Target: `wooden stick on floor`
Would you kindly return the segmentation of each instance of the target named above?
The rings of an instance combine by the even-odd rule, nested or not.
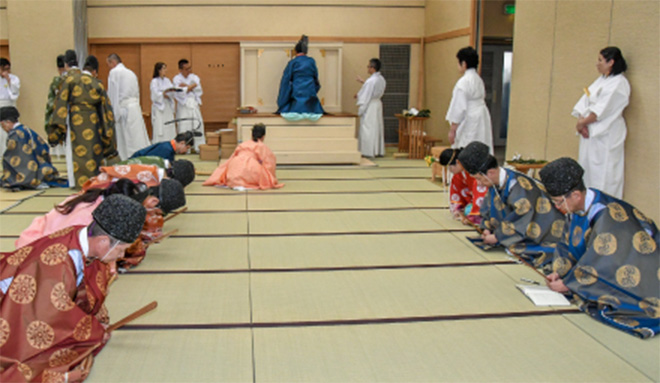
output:
[[[195,173],[196,175],[203,176],[209,176],[213,173],[212,172],[196,170]]]
[[[188,207],[185,207],[181,209],[164,218],[163,222],[166,222],[182,213],[187,211]]]
[[[159,243],[178,232],[178,229],[175,229],[171,231],[166,233],[154,239],[151,244]]]
[[[528,262],[519,255],[512,252],[509,253],[512,255],[516,258],[522,263],[530,268],[542,277],[543,277],[544,280],[547,280],[547,276],[541,272],[535,267]]]
[[[157,301],[153,301],[147,305],[113,324],[108,327],[106,331],[108,334],[115,330],[122,327],[127,324],[149,312],[153,310],[157,307]]]

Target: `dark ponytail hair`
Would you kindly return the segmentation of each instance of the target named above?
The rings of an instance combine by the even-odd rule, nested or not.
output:
[[[121,178],[104,189],[96,188],[89,189],[80,195],[62,204],[55,206],[55,209],[60,213],[64,215],[70,214],[79,203],[93,203],[101,196],[106,197],[113,194],[122,194],[130,197],[139,193],[139,186],[134,183],[129,179],[125,178]]]
[[[458,156],[463,148],[454,149],[450,148],[444,150],[441,154],[439,158],[439,162],[441,166],[455,165],[457,161]]]
[[[617,75],[627,70],[627,65],[625,59],[624,59],[620,50],[618,47],[610,46],[612,47],[607,47],[601,50],[600,53],[607,61],[614,60],[614,63],[611,69],[610,75]]]
[[[166,64],[162,62],[157,62],[154,67],[153,77],[151,78],[155,78],[159,77],[159,72]]]
[[[266,132],[266,126],[262,123],[258,123],[253,126],[252,133],[252,137],[253,141],[257,141],[261,138],[265,136]]]

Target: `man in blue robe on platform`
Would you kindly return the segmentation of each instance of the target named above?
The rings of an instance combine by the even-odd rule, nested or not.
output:
[[[651,338],[660,331],[660,256],[658,246],[660,235],[654,222],[630,204],[592,188],[586,188],[583,180],[584,170],[574,159],[560,158],[550,163],[540,171],[540,176],[554,204],[564,211],[570,221],[565,241],[557,246],[553,263],[554,272],[548,276],[548,286],[553,290],[571,296],[582,310],[593,318],[620,330],[642,338]]]
[[[52,187],[68,187],[66,180],[60,178],[57,169],[52,165],[48,145],[36,132],[18,121],[20,115],[17,109],[12,106],[0,107],[0,123],[3,129],[7,134],[6,150],[2,155],[3,173],[1,180],[2,187],[13,189],[38,189]]]
[[[316,121],[322,117],[324,111],[318,98],[317,93],[320,89],[320,84],[318,78],[318,70],[314,59],[307,56],[308,46],[308,37],[304,35],[295,46],[296,56],[287,65],[282,76],[277,103],[278,107],[277,113],[287,120],[295,121],[305,119]]]

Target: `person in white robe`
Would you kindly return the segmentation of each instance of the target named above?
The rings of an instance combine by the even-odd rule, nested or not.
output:
[[[204,125],[200,107],[202,103],[201,98],[203,93],[200,78],[192,72],[192,67],[188,60],[183,59],[178,62],[180,73],[173,78],[173,84],[184,91],[175,93],[175,98],[177,102],[176,116],[179,134],[188,131],[194,131],[202,134],[200,136],[195,136],[194,150],[199,152],[199,146],[206,143],[204,133]]]
[[[590,188],[598,189],[617,198],[622,198],[624,185],[624,145],[627,132],[626,124],[622,114],[628,104],[631,90],[629,82],[623,74],[628,67],[618,47],[608,47],[601,50],[598,58],[597,69],[601,75],[588,88],[573,109],[572,116],[579,118],[576,127],[577,133],[580,137],[579,152],[579,163],[585,170],[584,177],[585,185]]]
[[[370,157],[383,156],[385,152],[384,139],[384,130],[383,109],[381,99],[385,91],[386,85],[386,81],[380,72],[381,64],[380,59],[374,58],[369,61],[368,70],[370,77],[365,81],[358,77],[357,81],[364,84],[357,95],[358,114],[360,118],[359,143],[359,149],[363,156]]]
[[[130,69],[126,68],[117,54],[113,53],[108,56],[107,61],[108,66],[111,68],[108,79],[108,93],[115,115],[115,129],[117,137],[117,148],[121,160],[126,160],[136,151],[150,145],[140,103],[139,88],[137,76]]]
[[[20,81],[19,77],[11,73],[11,64],[9,60],[5,58],[0,58],[0,107],[11,106],[16,106],[16,102],[20,94]],[[0,156],[6,151],[7,134],[4,130],[0,129]]]
[[[152,105],[151,113],[152,129],[152,142],[156,143],[173,140],[176,135],[176,126],[172,124],[165,125],[165,123],[174,120],[174,100],[173,95],[174,87],[170,79],[166,77],[167,69],[167,65],[161,61],[155,64],[153,76],[150,86]]]
[[[485,101],[485,86],[483,81],[476,70],[479,62],[479,57],[477,51],[471,47],[466,47],[458,51],[457,55],[459,72],[463,74],[454,87],[450,105],[445,118],[450,124],[450,129],[448,137],[452,148],[465,148],[470,142],[477,141],[482,142],[488,146],[492,155],[493,153],[492,124],[489,111]]]

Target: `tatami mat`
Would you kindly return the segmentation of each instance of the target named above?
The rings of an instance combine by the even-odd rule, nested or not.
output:
[[[256,213],[249,213],[250,229],[250,234],[268,234],[324,233],[377,232],[390,231],[388,232],[419,230],[440,230],[445,228],[423,212],[402,210],[404,211],[354,211],[320,212]]]
[[[378,192],[387,190],[381,180],[370,179],[364,180],[353,179],[355,180],[289,180],[283,181],[285,185],[283,188],[260,191],[250,191],[250,193],[255,194],[259,193],[262,194],[294,193],[309,192],[313,193],[316,192],[328,193],[335,192]]]
[[[646,382],[651,381],[634,368],[560,316],[545,317],[475,320],[386,325],[259,329],[254,329],[255,379],[259,382],[517,382]]]
[[[0,201],[16,201],[25,199],[39,194],[43,191],[28,190],[24,191],[18,191],[14,192],[8,189],[0,188]]]
[[[395,190],[424,191],[440,191],[444,190],[441,183],[434,183],[429,180],[425,179],[379,179],[385,186],[391,190]]]
[[[136,320],[132,324],[197,324],[220,323],[245,323],[250,321],[249,282],[249,274],[189,274],[133,275],[129,273],[120,276],[111,287],[111,292],[106,300],[106,305],[111,315],[112,320],[118,320],[154,300],[158,301],[158,308],[151,313]]]
[[[182,236],[197,236],[220,235],[243,235],[247,234],[247,213],[183,213],[165,224],[165,230],[168,231],[178,229],[177,235]]]
[[[431,179],[431,172],[430,168],[387,168],[383,167],[381,168],[369,168],[367,171],[370,176],[377,178],[414,178]]]
[[[13,236],[18,237],[22,231],[30,225],[32,221],[37,215],[35,214],[18,215],[0,214],[0,234],[3,236]]]
[[[16,239],[17,238],[0,238],[0,252],[9,252],[15,250],[14,243]]]
[[[426,193],[418,192],[412,192],[410,193],[400,193],[399,195],[404,199],[409,202],[413,205],[417,207],[442,207],[449,208],[449,201],[448,194],[443,192],[432,193],[424,192]],[[448,210],[441,213],[444,214],[448,214]]]
[[[26,212],[44,214],[54,208],[54,206],[64,201],[65,197],[61,198],[43,197],[36,197],[23,201],[18,205],[6,211],[12,213],[22,213]]]
[[[149,247],[147,255],[141,264],[131,271],[143,272],[154,271],[186,271],[193,270],[197,271],[212,270],[244,270],[248,268],[248,238],[197,238],[193,239],[185,238],[169,238],[159,244],[154,244]]]
[[[186,205],[189,211],[235,211],[239,210],[243,212],[246,208],[246,195],[243,193],[239,193],[234,195],[228,195],[220,197],[209,195],[199,196],[201,195],[186,196]]]
[[[250,238],[249,244],[252,267],[268,269],[343,267],[395,266],[434,265],[451,263],[486,262],[478,250],[461,242],[450,233],[432,233],[430,234],[392,234],[360,236],[354,235],[322,237],[284,237]]]
[[[252,194],[248,196],[248,210],[302,210],[325,209],[370,209],[413,208],[413,205],[394,193],[388,194],[343,194],[327,195],[323,194],[309,195],[260,195]]]
[[[283,321],[311,321],[348,319],[491,313],[541,311],[548,308],[537,307],[518,291],[513,280],[496,268],[476,266],[432,269],[381,270],[292,273],[260,273],[252,276],[252,293],[253,317],[256,322]]]
[[[363,179],[372,178],[369,172],[363,168],[357,168],[355,169],[348,169],[344,168],[332,169],[296,169],[290,168],[282,169],[278,169],[276,174],[279,180],[284,181],[292,179],[309,179],[313,180],[318,179]]]
[[[100,355],[96,357],[91,373],[86,381],[90,383],[127,382],[253,382],[252,371],[251,335],[249,330],[191,330],[169,331],[115,331]]]

